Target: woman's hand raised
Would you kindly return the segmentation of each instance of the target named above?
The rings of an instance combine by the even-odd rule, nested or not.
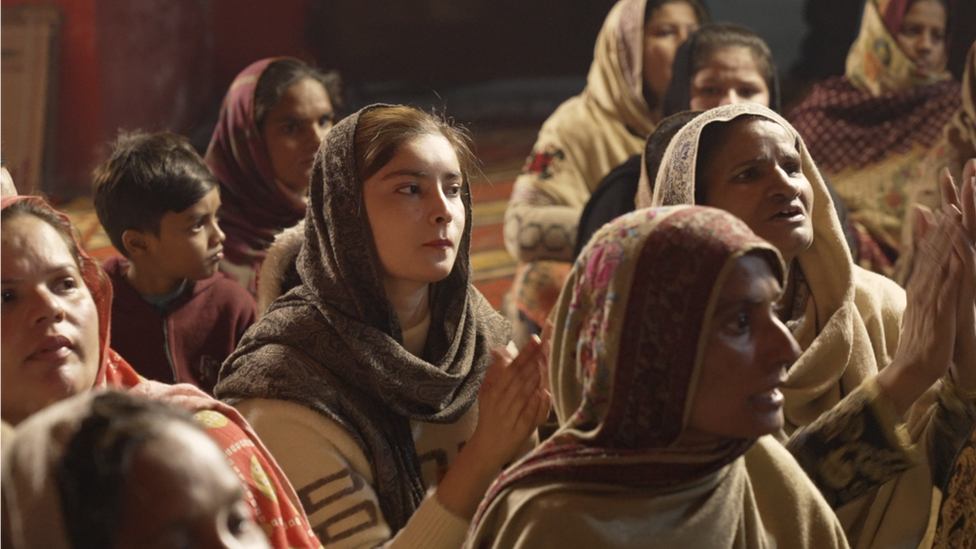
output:
[[[516,457],[516,453],[548,416],[551,399],[548,389],[548,369],[539,339],[534,337],[516,356],[503,346],[492,350],[493,360],[479,394],[479,417],[477,426],[471,438],[464,446],[438,487],[437,494],[442,505],[457,516],[470,519],[488,488],[503,467]]]
[[[968,391],[976,391],[976,249],[974,245],[976,241],[976,157],[964,165],[960,193],[947,169],[942,172],[941,183],[943,209],[948,216],[961,223],[965,238],[956,238],[955,251],[959,257],[963,268],[963,277],[958,298],[956,337],[952,360],[951,373],[954,380],[960,387]]]
[[[899,413],[903,413],[933,384],[946,373],[950,365],[956,340],[957,314],[965,268],[957,249],[968,240],[960,222],[947,212],[947,207],[935,212],[920,207],[916,218],[914,272],[906,290],[907,301],[899,344],[892,362],[877,375],[877,381]]]

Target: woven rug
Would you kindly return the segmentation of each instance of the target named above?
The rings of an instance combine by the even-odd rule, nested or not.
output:
[[[516,262],[505,250],[502,238],[502,226],[504,211],[514,181],[531,149],[538,130],[538,124],[487,128],[475,131],[476,152],[482,163],[482,172],[472,179],[473,218],[472,261],[474,272],[474,283],[494,307],[500,308],[504,294],[510,289]],[[97,220],[91,199],[86,197],[74,200],[58,208],[68,215],[78,230],[83,247],[94,257],[100,261],[117,254]]]

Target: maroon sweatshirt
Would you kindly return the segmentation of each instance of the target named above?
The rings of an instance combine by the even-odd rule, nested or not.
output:
[[[163,314],[139,295],[126,279],[127,260],[121,257],[111,257],[104,262],[103,267],[112,282],[114,291],[111,325],[111,347],[130,363],[139,374],[146,378],[168,383],[191,383],[212,395],[221,364],[232,352],[246,330],[256,320],[256,307],[253,297],[242,287],[219,272],[214,276],[200,281],[190,281],[182,293],[170,303]]]

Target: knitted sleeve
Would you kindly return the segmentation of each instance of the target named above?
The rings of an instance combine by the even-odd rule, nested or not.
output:
[[[242,401],[237,406],[271,452],[293,485],[313,530],[326,549],[343,549],[383,547],[392,549],[419,547],[438,548],[459,547],[463,541],[469,522],[453,515],[440,504],[432,489],[405,527],[394,535],[383,517],[376,492],[372,486],[372,473],[363,451],[341,427],[323,416],[301,405],[277,400],[253,399]]]

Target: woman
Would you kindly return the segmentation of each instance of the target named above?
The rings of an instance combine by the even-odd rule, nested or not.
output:
[[[4,501],[3,532],[5,548],[45,547],[51,549],[174,547],[238,547],[252,549],[269,548],[267,539],[253,519],[238,477],[228,466],[222,452],[189,416],[161,403],[118,392],[88,391],[48,407],[24,422],[4,455],[2,472]]]
[[[473,159],[464,133],[438,118],[412,108],[376,105],[351,116],[333,127],[318,155],[297,270],[303,284],[277,299],[246,335],[223,369],[215,393],[241,410],[279,459],[323,543],[328,547],[452,547],[460,546],[472,515],[491,481],[545,419],[549,408],[544,360],[535,342],[511,362],[505,350],[491,350],[510,341],[510,328],[470,283],[471,208],[467,184]]]
[[[755,233],[776,246],[786,261],[788,273],[781,313],[803,350],[784,387],[787,446],[838,513],[853,546],[884,547],[919,541],[932,519],[932,504],[951,469],[957,451],[976,424],[976,328],[958,304],[973,303],[971,273],[965,274],[960,266],[972,260],[972,238],[939,212],[940,232],[930,231],[925,236],[926,255],[906,302],[906,293],[890,280],[853,265],[823,182],[800,138],[788,123],[770,110],[749,103],[716,108],[691,121],[671,142],[657,177],[652,205],[698,203],[723,208],[743,219]],[[968,188],[965,202],[973,202],[973,188]],[[970,232],[975,220],[966,221]]]
[[[320,547],[303,514],[283,502],[287,498],[298,500],[282,472],[240,414],[189,385],[172,386],[141,380],[127,363],[109,347],[109,336],[112,290],[105,273],[74,241],[68,220],[37,197],[3,197],[2,202],[2,299],[0,391],[0,419],[14,426],[52,403],[95,389],[111,387],[170,402],[194,412],[209,436],[223,449],[231,466],[242,472],[241,480],[256,518],[274,547]]]
[[[663,98],[662,114],[664,118],[648,139],[642,155],[637,153],[604,176],[583,209],[578,228],[574,257],[578,256],[590,237],[605,223],[622,214],[633,211],[641,171],[646,169],[652,180],[664,151],[672,136],[698,112],[721,105],[748,101],[761,104],[779,112],[779,85],[772,54],[762,38],[747,28],[728,23],[707,23],[690,35],[675,53],[672,68],[672,76]]]
[[[582,401],[559,432],[499,479],[489,492],[468,543],[474,548],[543,547],[847,547],[842,529],[825,501],[789,454],[769,435],[782,426],[780,385],[800,349],[774,313],[786,272],[777,252],[733,216],[712,208],[677,207],[636,211],[617,219],[598,231],[574,267],[557,306],[552,358],[554,370],[575,376],[583,384]]]
[[[581,210],[603,176],[630,156],[640,152],[644,141],[660,120],[664,93],[671,78],[671,66],[675,50],[707,18],[700,0],[620,0],[610,11],[598,37],[586,87],[581,94],[563,103],[543,125],[528,162],[517,179],[505,216],[504,233],[506,248],[520,263],[512,292],[523,317],[530,322],[529,331],[536,331],[553,304],[568,270]]]
[[[946,71],[949,0],[870,0],[865,5],[861,30],[848,55],[845,76],[832,78],[818,85],[804,101],[791,112],[789,118],[806,143],[815,161],[834,186],[851,213],[851,219],[860,225],[859,248],[875,248],[884,254],[863,254],[861,265],[905,283],[911,262],[911,212],[913,203],[931,206],[939,204],[938,173],[949,161],[943,132],[960,105],[959,86]],[[924,160],[924,169],[919,171],[919,163]]]
[[[227,234],[220,269],[255,295],[257,273],[267,248],[277,233],[301,220],[305,212],[305,197],[316,152],[324,136],[332,126],[339,103],[337,73],[325,74],[299,60],[290,58],[268,58],[251,64],[239,74],[229,88],[205,158],[218,177],[221,188],[221,229]]]

